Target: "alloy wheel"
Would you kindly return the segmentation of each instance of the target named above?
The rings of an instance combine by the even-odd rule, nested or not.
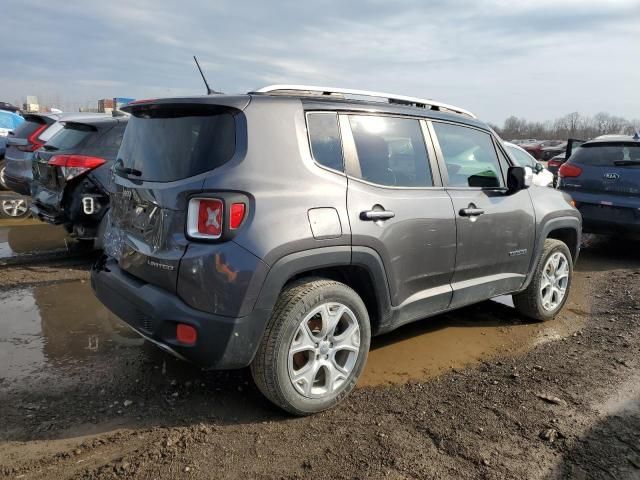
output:
[[[540,292],[543,308],[548,311],[553,311],[561,304],[566,294],[567,288],[569,281],[569,262],[566,256],[561,252],[555,252],[550,256],[545,265],[542,273],[543,277],[540,286]]]
[[[2,200],[1,204],[2,208],[2,212],[7,216],[12,217],[21,217],[25,215],[28,210],[28,206],[26,200],[22,199],[10,199],[8,200]]]
[[[289,348],[288,357],[288,367],[289,377],[297,392],[308,398],[322,398],[330,395],[340,388],[347,381],[355,366],[360,350],[360,328],[354,313],[345,305],[335,302],[330,302],[319,305],[306,315],[298,327]]]

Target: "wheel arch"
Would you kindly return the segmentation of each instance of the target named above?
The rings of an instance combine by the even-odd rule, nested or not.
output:
[[[376,252],[366,247],[359,248],[347,246],[336,246],[314,249],[290,254],[277,261],[271,268],[266,278],[255,305],[254,309],[272,310],[282,290],[291,283],[305,278],[326,278],[342,282],[352,288],[362,299],[368,311],[373,335],[378,332],[391,316],[391,306],[388,285],[382,261]]]

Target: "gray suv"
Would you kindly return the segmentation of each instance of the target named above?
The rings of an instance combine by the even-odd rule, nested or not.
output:
[[[98,299],[139,333],[163,349],[207,369],[229,369],[250,366],[257,386],[273,403],[296,415],[311,414],[334,406],[353,390],[366,362],[371,337],[408,323],[504,294],[513,294],[517,310],[536,321],[554,318],[567,299],[581,235],[581,217],[565,193],[530,185],[530,169],[513,165],[501,142],[488,126],[463,109],[433,101],[381,93],[288,85],[267,87],[245,95],[219,95],[139,101],[124,107],[131,115],[113,171],[110,223],[105,235],[105,256],[93,267],[92,284]]]

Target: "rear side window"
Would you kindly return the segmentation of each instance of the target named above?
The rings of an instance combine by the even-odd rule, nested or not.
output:
[[[364,115],[350,115],[349,119],[359,161],[360,171],[359,178],[380,185],[400,187],[426,187],[433,186],[427,151],[419,121],[414,119]]]
[[[433,124],[446,166],[449,179],[447,185],[455,187],[477,187],[490,188],[501,187],[503,184],[499,162],[493,142],[490,134],[471,128],[456,125],[437,122],[433,122]]]
[[[90,136],[96,132],[95,128],[86,124],[74,123],[69,122],[65,124],[63,128],[59,132],[52,136],[46,145],[50,148],[60,150],[68,150],[78,146]]]
[[[197,175],[221,166],[233,157],[236,147],[236,133],[235,120],[229,109],[212,105],[184,104],[174,105],[153,105],[133,108],[118,155],[118,162],[116,169],[130,169],[138,180],[165,182],[177,180]]]
[[[640,167],[640,144],[620,142],[612,143],[590,144],[584,144],[572,152],[570,159],[571,163],[579,163],[583,165],[600,166],[608,167],[615,166],[619,166]]]
[[[309,113],[307,116],[307,121],[310,145],[313,158],[320,164],[329,168],[340,171],[344,171],[344,167],[337,113]]]

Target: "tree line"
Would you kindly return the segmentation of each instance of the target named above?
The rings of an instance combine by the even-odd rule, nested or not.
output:
[[[632,135],[640,129],[640,119],[629,120],[603,112],[590,116],[584,116],[577,112],[573,112],[551,121],[535,122],[513,116],[508,117],[505,121],[503,127],[491,125],[494,130],[505,140],[532,138],[542,140],[565,140],[569,138],[574,138],[586,140],[605,134],[619,134]]]

